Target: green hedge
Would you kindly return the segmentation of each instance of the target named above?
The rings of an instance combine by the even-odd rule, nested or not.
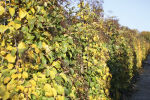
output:
[[[88,4],[83,3],[79,5],[79,11],[68,19],[65,14],[66,12],[57,0],[19,0],[9,0],[11,1],[6,3],[3,1],[0,2],[0,18],[3,19],[0,23],[0,94],[0,98],[5,99],[20,100],[71,100],[83,99],[90,100],[112,100],[110,99],[118,100],[130,87],[133,78],[141,67],[142,63],[149,51],[149,41],[145,38],[150,33],[138,34],[137,31],[122,27],[118,24],[117,20],[109,19],[104,20],[102,17],[97,17]]]

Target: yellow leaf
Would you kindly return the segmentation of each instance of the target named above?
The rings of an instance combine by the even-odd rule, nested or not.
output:
[[[0,97],[3,97],[5,94],[6,90],[5,86],[1,84],[0,87]]]
[[[16,59],[16,56],[12,56],[11,54],[6,54],[8,55],[4,58],[10,63],[14,63]]]
[[[27,93],[29,89],[27,88],[25,88],[24,91],[24,93]]]
[[[45,96],[50,97],[54,95],[53,90],[54,89],[52,89],[50,84],[45,84],[44,88],[45,92]]]
[[[8,45],[6,49],[10,51],[13,50],[13,47],[9,45]]]
[[[50,71],[50,75],[51,79],[54,79],[56,74],[54,71]]]
[[[32,13],[34,14],[35,12],[34,8],[31,8]]]
[[[57,95],[57,92],[55,88],[52,88],[52,92],[54,97],[58,96]]]
[[[35,52],[38,53],[41,51],[37,48],[35,48]]]
[[[46,51],[46,52],[50,52],[49,46],[44,42],[43,41],[42,46]]]
[[[22,93],[20,93],[19,96],[20,98],[24,98],[24,94]]]
[[[88,66],[91,67],[92,65],[92,63],[90,62],[88,62]]]
[[[45,92],[45,96],[50,97],[54,96],[53,95],[52,91],[48,91],[50,92]]]
[[[30,80],[30,82],[32,86],[36,86],[36,82],[34,80]]]
[[[98,36],[94,36],[93,40],[95,41],[95,42],[99,40],[99,37]]]
[[[74,92],[72,92],[68,95],[72,98],[75,98],[75,96]]]
[[[89,100],[93,100],[93,97],[91,96],[89,96]]]
[[[9,77],[5,77],[4,80],[4,84],[7,84],[9,82],[11,78]]]
[[[60,73],[60,75],[67,83],[68,80],[65,74],[64,73]]]
[[[24,91],[24,87],[20,85],[21,86],[17,86],[17,89],[23,91]]]
[[[4,99],[2,100],[8,100],[9,96],[10,98],[10,93],[7,91],[6,91],[2,98]]]
[[[27,16],[26,19],[29,20],[29,19],[33,18],[33,16],[28,14],[27,12]]]
[[[6,53],[6,51],[1,51],[0,53],[1,55],[5,55]]]
[[[56,100],[64,100],[64,96],[60,96],[60,95],[56,97]]]
[[[25,17],[27,13],[24,9],[19,9],[19,16],[21,19]]]
[[[7,68],[8,66],[8,69],[11,69],[15,66],[12,64],[8,64]]]
[[[15,22],[14,24],[14,21],[10,21],[8,24],[8,26],[14,26]]]
[[[36,48],[38,46],[36,44],[32,44],[31,46],[32,48]]]
[[[0,32],[4,33],[8,28],[8,27],[4,25],[0,25]]]
[[[107,81],[105,80],[107,80],[107,76],[105,74],[103,77],[103,80]]]
[[[18,29],[21,27],[21,24],[16,23],[13,21],[12,21],[8,23],[8,27],[9,26],[11,26],[17,30]],[[9,27],[9,28],[10,28],[11,27]]]
[[[22,78],[25,78],[23,79],[28,78],[28,73],[27,72],[23,72],[22,74]]]
[[[34,91],[31,93],[33,94],[37,97],[38,97],[38,93]],[[26,100],[26,99],[25,98],[25,100]]]
[[[24,49],[22,50],[26,49],[26,46],[24,42],[20,42],[18,45],[18,48],[19,50]]]
[[[16,24],[16,22],[14,26],[16,30],[20,28],[21,26],[21,24]]]
[[[51,85],[49,84],[45,84],[44,89],[46,91],[50,91],[51,89]]]
[[[5,40],[4,38],[1,44],[2,47],[5,46]]]
[[[42,42],[42,46],[43,48],[47,48],[49,46],[44,42]]]
[[[31,89],[33,91],[35,91],[35,86],[32,86]]]
[[[19,73],[17,77],[20,79],[21,77],[21,73]]]
[[[15,8],[9,8],[9,12],[12,17],[14,16],[15,12]]]
[[[60,46],[58,42],[56,42],[55,45],[58,49]]]
[[[15,84],[9,82],[7,85],[7,90],[11,90],[15,88]]]
[[[0,6],[0,15],[2,15],[5,11],[4,7],[2,6]]]
[[[40,51],[37,47],[37,45],[36,44],[32,44],[31,47],[34,48],[36,53],[39,53]]]
[[[12,74],[11,77],[13,79],[17,78],[18,76],[18,74]]]
[[[61,68],[60,62],[61,63],[60,61],[54,61],[52,64],[52,66],[55,66],[57,68]]]
[[[94,65],[97,65],[98,63],[99,62],[95,59],[92,61],[94,61]]]
[[[17,70],[21,73],[23,69],[21,68],[20,68]]]
[[[29,50],[28,53],[29,58],[32,59],[34,58],[34,52],[31,50]]]

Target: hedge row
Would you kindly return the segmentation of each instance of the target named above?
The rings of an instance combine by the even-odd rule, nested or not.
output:
[[[8,2],[0,1],[0,18],[2,19],[0,23],[0,88],[0,98],[4,99],[21,100],[75,100],[79,99],[84,100],[119,100],[124,92],[128,91],[132,80],[135,75],[141,67],[142,63],[149,51],[149,42],[146,37],[150,34],[147,32],[141,35],[136,30],[132,30],[125,27],[120,26],[116,20],[111,18],[106,20],[102,18],[96,17],[96,13],[92,12],[89,5],[81,3],[79,6],[79,11],[68,19],[62,6],[60,6],[57,0],[11,0]]]

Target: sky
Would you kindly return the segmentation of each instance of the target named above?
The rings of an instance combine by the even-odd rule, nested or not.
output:
[[[126,26],[132,29],[137,29],[139,31],[150,31],[150,0],[102,0],[104,1],[103,6],[105,18],[106,17],[116,16],[119,20],[119,23],[124,26]]]

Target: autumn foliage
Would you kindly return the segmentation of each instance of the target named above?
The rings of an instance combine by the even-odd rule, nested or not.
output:
[[[0,1],[0,98],[5,100],[9,99],[16,100],[84,100],[119,100],[125,92],[127,92],[131,87],[133,78],[138,72],[141,67],[142,69],[142,62],[146,57],[149,51],[149,32],[144,32],[141,34],[137,31],[119,25],[118,20],[113,18],[104,19],[102,16],[102,7],[92,6],[87,2],[80,2],[75,13],[61,3],[68,1],[50,0],[7,0],[5,1]]]

